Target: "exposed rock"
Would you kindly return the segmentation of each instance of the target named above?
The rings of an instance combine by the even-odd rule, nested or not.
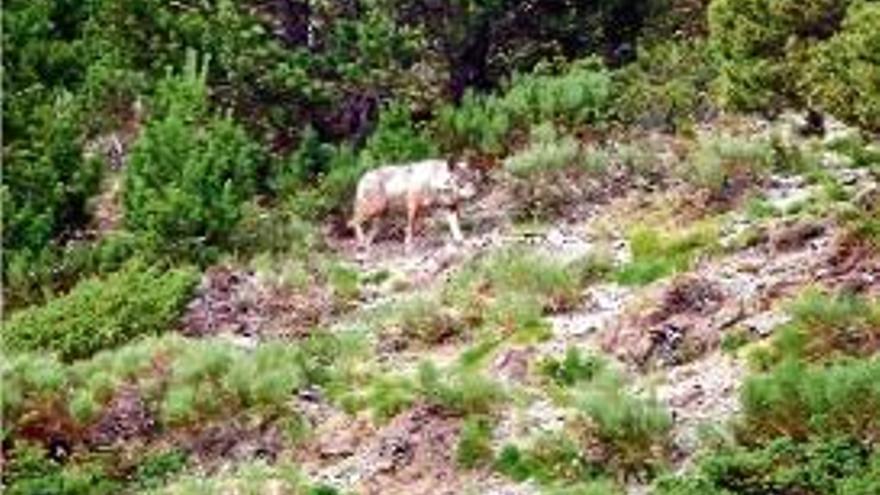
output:
[[[455,451],[462,419],[448,416],[436,408],[424,405],[418,405],[392,419],[390,423],[377,431],[366,430],[361,433],[362,442],[354,447],[354,454],[348,454],[350,445],[343,443],[346,454],[344,461],[329,464],[321,461],[304,462],[304,468],[312,473],[317,480],[365,495],[426,493],[435,494],[459,494],[463,479],[456,470]]]
[[[776,251],[787,251],[802,248],[808,242],[825,234],[827,228],[822,224],[809,221],[795,223],[771,234],[771,244]]]
[[[503,352],[495,361],[492,366],[495,375],[512,382],[522,382],[527,378],[530,365],[534,357],[534,350],[526,348],[515,348]]]
[[[696,450],[699,444],[699,432],[701,427],[706,426],[721,425],[739,411],[739,387],[746,372],[745,367],[737,360],[720,352],[715,352],[693,362],[670,370],[664,383],[659,386],[656,391],[658,399],[667,404],[674,418],[673,439],[677,453],[676,461],[681,462]]]
[[[827,285],[845,292],[856,293],[880,294],[880,249],[860,240],[849,237],[845,237],[838,242],[826,259],[818,278]]]
[[[245,425],[238,421],[227,421],[203,427],[194,433],[180,440],[180,444],[204,466],[209,466],[232,462],[244,462],[256,459],[264,459],[273,462],[284,447],[283,436],[278,427],[272,424],[260,425]]]
[[[704,279],[685,277],[675,281],[662,294],[656,307],[644,314],[623,322],[615,329],[607,333],[602,341],[603,349],[644,367],[652,361],[666,365],[678,364],[704,353],[715,346],[720,339],[721,326],[715,317],[720,311],[726,297],[717,284]]]

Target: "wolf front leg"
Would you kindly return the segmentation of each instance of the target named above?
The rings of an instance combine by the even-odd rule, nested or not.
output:
[[[447,213],[447,221],[449,225],[450,230],[455,241],[459,243],[463,242],[464,238],[459,225],[458,214],[456,209],[450,209]]]
[[[405,247],[407,251],[411,251],[413,242],[415,225],[418,217],[419,207],[419,203],[418,198],[409,198],[407,206],[407,222],[405,236]]]
[[[355,231],[356,242],[359,249],[363,249],[366,247],[364,230],[362,223],[360,219],[355,218],[351,220],[350,225]]]

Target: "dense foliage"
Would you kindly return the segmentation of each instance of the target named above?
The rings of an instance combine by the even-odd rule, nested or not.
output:
[[[720,71],[717,87],[722,103],[737,108],[774,112],[786,104],[794,102],[829,111],[868,128],[878,129],[877,111],[872,110],[880,97],[877,89],[878,5],[871,0],[744,0],[717,0],[711,3],[708,15],[712,43],[720,60]]]
[[[12,316],[3,326],[3,344],[6,349],[18,351],[54,351],[66,360],[87,357],[101,350],[120,345],[140,335],[158,334],[167,330],[173,325],[191,293],[197,278],[192,269],[178,269],[163,273],[159,268],[145,268],[143,263],[134,262],[105,279],[87,280],[76,286],[69,294],[51,301],[44,306],[28,308]]]
[[[209,116],[205,107],[205,79],[207,67],[198,68],[192,51],[181,77],[170,77],[161,81],[156,98],[155,113],[132,152],[131,162],[126,171],[125,196],[125,217],[127,226],[133,231],[146,236],[158,246],[179,244],[179,248],[196,254],[207,247],[222,245],[241,216],[242,203],[254,193],[256,170],[259,164],[258,149],[243,130],[229,118]]]

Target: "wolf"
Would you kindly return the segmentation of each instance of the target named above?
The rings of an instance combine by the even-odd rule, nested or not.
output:
[[[458,213],[460,203],[474,196],[476,192],[470,168],[465,161],[454,162],[438,159],[427,159],[411,163],[388,165],[367,171],[359,180],[353,207],[353,214],[348,226],[354,229],[359,249],[366,249],[372,242],[378,230],[378,223],[381,216],[389,211],[405,209],[407,217],[405,236],[405,247],[411,250],[415,225],[420,211],[438,207],[446,209],[446,218],[455,242],[463,242],[463,235],[459,224]],[[373,223],[367,236],[364,232],[364,225],[367,221]]]

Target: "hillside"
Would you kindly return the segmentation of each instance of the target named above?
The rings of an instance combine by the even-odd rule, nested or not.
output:
[[[866,495],[880,492],[880,3],[868,0],[672,0],[592,2],[176,2],[39,0],[4,5],[3,202],[2,485],[9,494],[447,494]],[[457,207],[465,240],[455,243],[441,207],[426,208],[411,247],[404,245],[405,212],[386,214],[370,247],[359,246],[349,225],[359,180],[380,167],[430,158],[463,161],[476,192]]]

